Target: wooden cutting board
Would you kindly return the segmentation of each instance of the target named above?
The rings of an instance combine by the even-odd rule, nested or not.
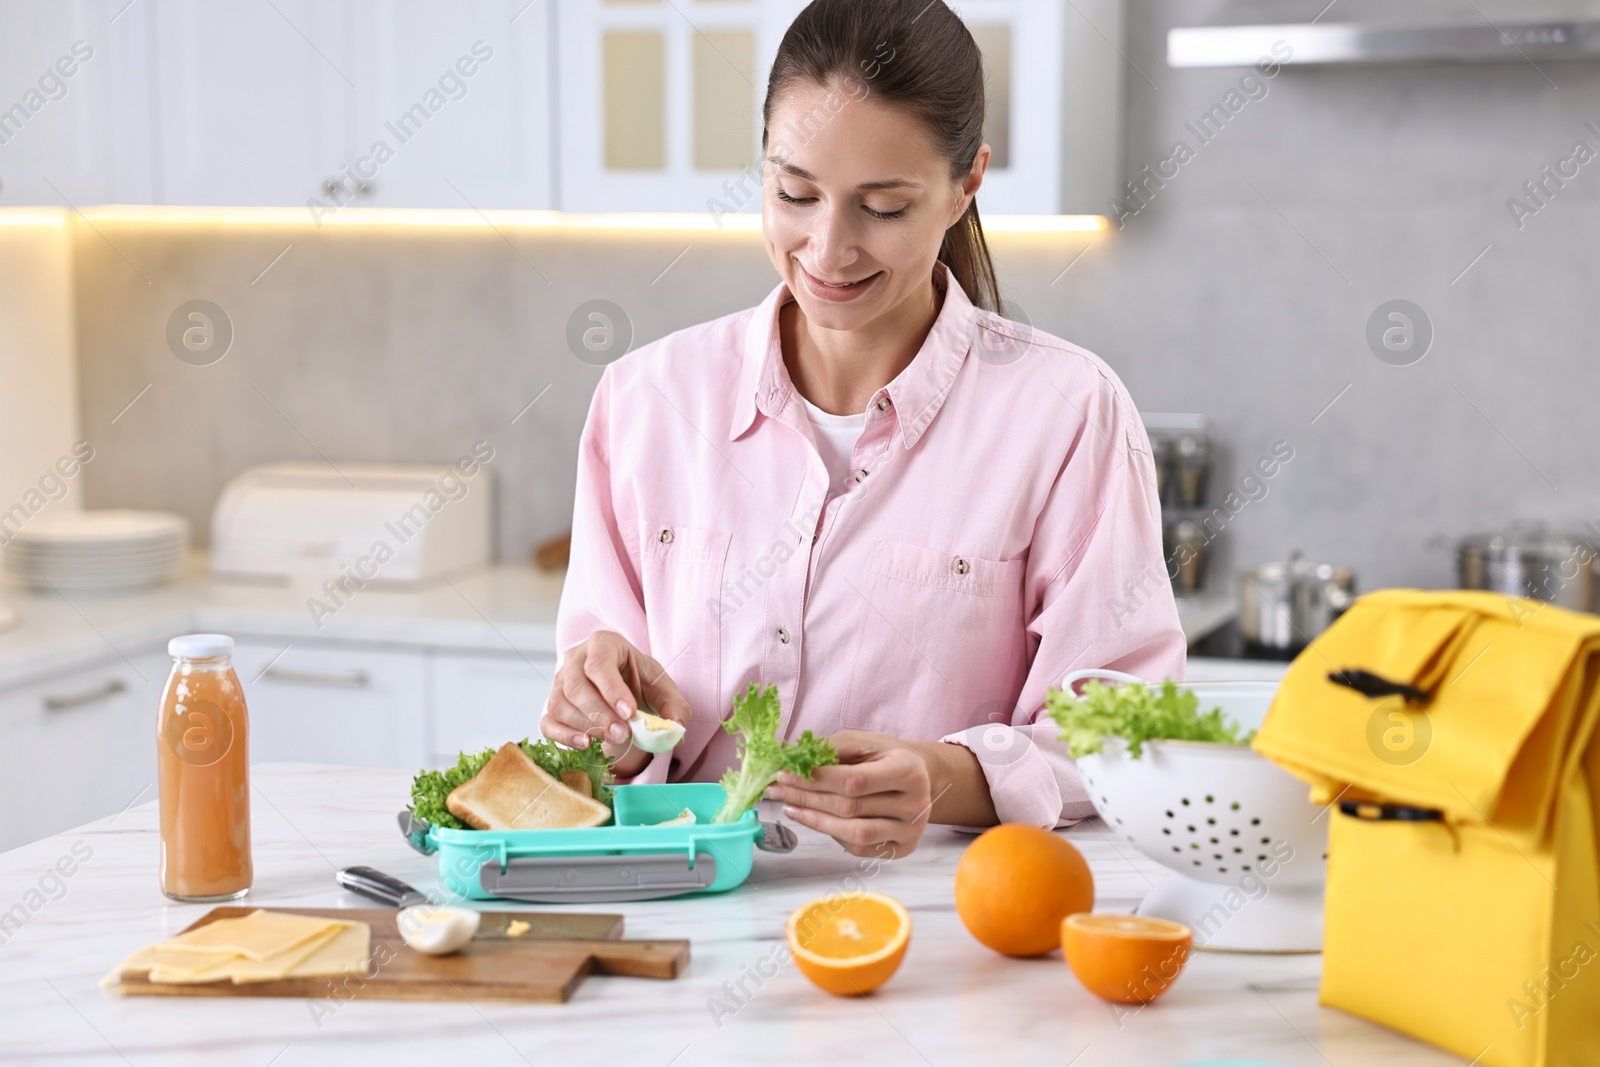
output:
[[[291,979],[235,984],[231,980],[192,984],[152,983],[143,975],[123,975],[114,989],[128,995],[239,997],[290,997],[332,1000],[371,999],[426,1001],[497,1001],[558,1003],[566,1001],[589,973],[668,979],[677,977],[689,960],[688,940],[622,941],[623,916],[602,914],[484,911],[477,937],[458,953],[441,957],[426,956],[406,946],[396,927],[397,909],[258,908],[231,906],[215,908],[186,929],[193,929],[220,919],[239,918],[258,910],[365,922],[372,928],[371,965],[365,974]],[[531,928],[518,939],[504,935],[510,920],[526,921]]]

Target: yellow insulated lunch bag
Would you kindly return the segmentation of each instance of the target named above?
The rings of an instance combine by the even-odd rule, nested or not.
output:
[[[1600,617],[1491,593],[1388,590],[1365,595],[1294,660],[1253,745],[1258,751],[1306,781],[1331,820],[1321,1001],[1441,1046],[1486,1067],[1600,1067],[1600,737]]]

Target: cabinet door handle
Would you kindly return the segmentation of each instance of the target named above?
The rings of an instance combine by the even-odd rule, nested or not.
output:
[[[352,688],[361,688],[370,685],[370,675],[366,670],[357,668],[347,669],[314,669],[287,667],[274,664],[267,667],[259,677],[265,680],[287,683]]]
[[[123,692],[127,690],[127,684],[118,678],[112,678],[90,688],[73,693],[57,694],[46,694],[43,698],[43,706],[48,711],[59,711],[99,701]]]

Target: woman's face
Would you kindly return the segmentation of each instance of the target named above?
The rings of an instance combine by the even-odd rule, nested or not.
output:
[[[763,227],[769,257],[811,323],[832,330],[857,330],[902,304],[909,297],[926,290],[946,230],[961,218],[981,182],[991,150],[981,147],[970,174],[960,181],[949,178],[950,163],[939,155],[925,126],[906,112],[871,98],[870,83],[852,81],[832,88],[800,83],[783,93],[774,104],[763,171]]]

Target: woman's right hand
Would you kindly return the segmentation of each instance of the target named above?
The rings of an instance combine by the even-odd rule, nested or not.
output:
[[[568,747],[585,748],[597,738],[603,743],[603,752],[617,760],[613,771],[624,778],[640,772],[652,755],[634,747],[629,722],[641,702],[662,717],[688,725],[692,714],[690,707],[661,664],[613,631],[598,631],[568,650],[553,681],[550,697],[539,725],[544,736]]]

